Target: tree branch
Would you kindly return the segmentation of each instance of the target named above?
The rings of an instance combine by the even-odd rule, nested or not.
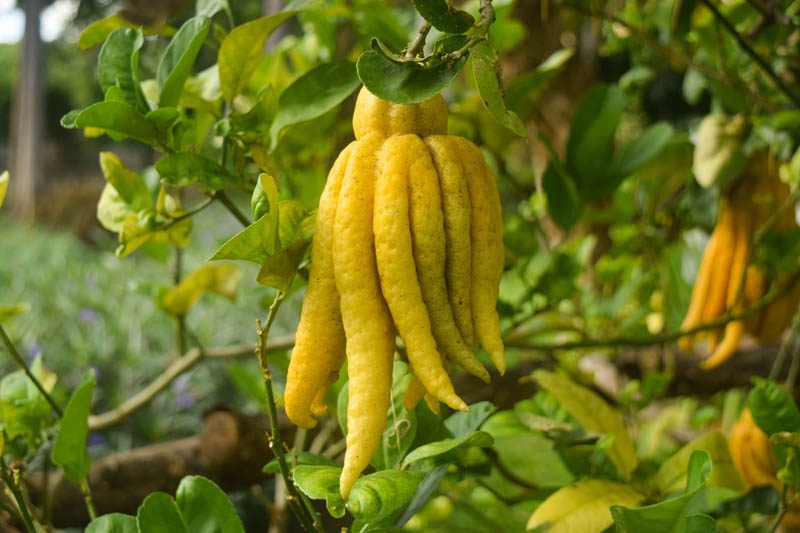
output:
[[[253,351],[252,345],[236,345],[227,347],[214,347],[203,350],[196,348],[191,349],[182,356],[173,361],[158,377],[141,390],[120,405],[104,413],[89,416],[89,428],[93,431],[102,430],[120,423],[126,418],[146,405],[157,395],[165,389],[179,376],[189,370],[202,360],[209,359],[224,359],[245,357],[251,355]],[[287,335],[276,339],[268,345],[267,351],[271,352],[284,350],[290,348],[294,342],[294,335]]]

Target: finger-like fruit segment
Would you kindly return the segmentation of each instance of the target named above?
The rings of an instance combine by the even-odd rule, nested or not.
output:
[[[703,255],[692,292],[690,305],[681,327],[682,330],[687,330],[696,326],[700,323],[703,312],[703,307],[707,299],[715,265],[715,258],[718,251],[719,235],[716,230],[711,235]],[[689,351],[692,349],[693,336],[684,336],[679,341],[679,345],[682,350]]]
[[[493,176],[479,149],[469,141],[460,137],[449,137],[449,141],[460,156],[463,173],[467,181],[471,207],[470,231],[471,239],[471,308],[475,336],[501,374],[505,372],[506,364],[504,346],[502,340],[496,308],[504,262],[502,213],[499,196]]]
[[[340,493],[345,500],[359,475],[369,463],[378,446],[386,424],[391,388],[393,355],[395,348],[395,332],[389,312],[381,292],[375,257],[373,234],[373,203],[377,152],[385,139],[379,134],[370,134],[360,140],[352,152],[341,190],[335,220],[335,238],[333,251],[336,286],[340,295],[342,320],[347,339],[346,347],[349,379],[346,448],[343,470],[340,479]]]
[[[777,468],[769,438],[756,424],[749,409],[745,409],[731,431],[729,442],[729,448],[734,465],[748,488],[754,486],[771,485],[779,488],[780,484],[776,476]]]
[[[455,409],[467,410],[466,404],[456,395],[449,377],[445,371],[431,329],[430,319],[423,299],[413,255],[409,210],[409,174],[425,171],[424,165],[430,165],[430,159],[420,138],[415,135],[400,135],[387,138],[379,156],[374,205],[374,225],[375,251],[382,289],[396,327],[405,345],[411,367],[428,392]]]
[[[333,255],[334,223],[339,195],[345,171],[355,144],[350,144],[338,157],[331,170],[324,190],[321,196],[316,219],[315,235],[312,249],[309,282],[288,370],[284,400],[287,416],[292,422],[301,427],[310,428],[316,426],[316,420],[312,417],[311,406],[315,396],[326,383],[329,375],[340,370],[345,356],[345,336],[339,308],[339,298],[334,278]]]
[[[404,408],[409,412],[413,411],[419,402],[425,396],[426,392],[424,386],[417,376],[412,374],[412,378],[408,385],[405,397],[404,398]]]

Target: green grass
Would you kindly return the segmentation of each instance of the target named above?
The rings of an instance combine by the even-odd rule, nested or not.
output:
[[[0,306],[26,302],[31,310],[4,324],[18,348],[26,355],[41,353],[46,367],[59,376],[58,390],[62,403],[90,366],[96,368],[99,380],[93,412],[100,412],[121,403],[157,376],[176,355],[176,321],[157,305],[158,292],[171,285],[170,260],[158,260],[139,252],[121,261],[113,255],[115,244],[111,237],[99,247],[88,247],[71,235],[18,224],[0,217]],[[258,378],[255,361],[203,362],[123,425],[104,433],[110,448],[119,449],[197,432],[202,411],[219,403],[252,410],[258,404],[246,394],[247,382]],[[215,295],[205,295],[187,316],[187,325],[204,347],[255,342],[255,318],[264,316],[273,291],[255,283],[257,265],[241,264],[244,274],[235,303]],[[184,271],[188,273],[202,264],[222,242],[242,228],[228,213],[214,206],[197,216],[192,242],[184,251]],[[300,295],[296,293],[286,302],[273,327],[274,336],[293,331],[299,315]],[[3,375],[15,368],[6,354],[0,351],[0,371]]]

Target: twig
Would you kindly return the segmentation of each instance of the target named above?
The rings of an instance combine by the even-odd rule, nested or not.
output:
[[[176,316],[176,347],[178,354],[184,354],[186,351],[186,326],[185,315],[181,314]],[[179,286],[182,276],[183,258],[182,249],[177,246],[173,246],[173,256],[172,273],[174,286]]]
[[[248,227],[251,223],[247,216],[243,213],[239,209],[232,201],[223,190],[218,190],[213,193],[213,197],[221,202],[228,210],[244,227]]]
[[[269,309],[267,317],[263,327],[260,319],[257,323],[257,330],[259,341],[256,348],[256,353],[261,370],[267,397],[268,414],[271,432],[267,435],[269,446],[276,458],[288,494],[286,499],[296,517],[305,531],[323,530],[321,523],[311,513],[301,498],[293,481],[284,453],[278,420],[271,373],[267,363],[267,341],[269,331],[279,308],[285,297],[284,292],[278,291]]]
[[[0,325],[0,337],[7,350],[17,364],[24,372],[43,396],[60,419],[63,415],[63,411],[44,387],[39,380],[31,371],[28,367],[23,358],[14,345],[2,325]]]
[[[431,29],[431,25],[430,22],[425,21],[421,26],[417,35],[413,41],[409,44],[405,53],[405,59],[410,60],[416,58],[422,51],[424,47],[428,33]]]
[[[236,345],[227,347],[214,347],[203,350],[196,348],[192,348],[168,366],[159,376],[140,391],[118,406],[104,413],[89,416],[89,427],[91,431],[102,430],[120,423],[126,418],[146,405],[157,395],[169,386],[177,377],[186,372],[202,360],[211,359],[223,359],[244,357],[252,354],[252,345]],[[291,335],[275,338],[266,349],[270,352],[285,350],[293,345],[295,338]]]
[[[790,352],[791,347],[793,346],[796,333],[800,327],[800,312],[796,311],[791,324],[790,329],[791,333],[785,338],[781,344],[780,348],[771,368],[771,369],[767,379],[775,381],[780,373]]]
[[[1,455],[0,457],[0,476],[13,495],[22,516],[23,522],[30,533],[34,533],[37,531],[35,527],[23,495],[20,490],[14,478],[14,474],[10,475],[5,462]]]
[[[97,514],[94,505],[90,488],[87,480],[84,476],[80,483],[80,489],[83,496],[84,500],[90,519],[93,520],[97,518]]]
[[[728,31],[738,44],[773,82],[778,88],[796,107],[800,107],[800,98],[793,93],[768,62],[756,52],[738,32],[731,22],[726,18],[710,0],[700,0],[712,13],[721,25]]]

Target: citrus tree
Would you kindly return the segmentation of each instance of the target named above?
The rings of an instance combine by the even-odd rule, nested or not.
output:
[[[82,494],[90,521],[86,531],[244,531],[242,511],[212,479],[186,476],[173,494],[157,491],[145,496],[134,516],[94,508],[103,481],[93,478],[88,438],[121,423],[203,361],[248,356],[259,363],[255,381],[235,369],[269,424],[262,464],[272,525],[322,531],[343,527],[359,532],[395,530],[603,532],[792,531],[800,518],[795,492],[799,484],[800,414],[793,397],[800,359],[796,338],[800,297],[795,210],[800,179],[800,93],[795,91],[799,18],[795,2],[545,2],[532,21],[528,2],[418,0],[403,2],[298,1],[269,16],[240,21],[226,0],[203,0],[165,23],[143,28],[116,14],[91,23],[81,33],[76,46],[97,54],[97,77],[104,99],[63,116],[61,125],[120,145],[98,155],[106,185],[96,207],[98,222],[116,237],[119,260],[172,257],[172,279],[151,295],[175,327],[175,352],[152,382],[115,405],[102,395],[95,370],[80,367],[80,381],[68,396],[42,358],[27,362],[15,343],[14,322],[25,306],[0,301],[0,341],[19,369],[0,381],[0,469],[6,493],[0,508],[30,532],[49,527],[48,493],[49,465],[55,465]],[[209,347],[194,333],[193,319],[208,292],[233,300],[242,293],[259,294],[247,324],[231,324],[242,345]],[[216,207],[241,227],[218,243],[198,242],[195,227]],[[152,149],[152,166],[133,168],[119,155],[134,142]],[[207,262],[184,273],[182,252],[190,243],[205,247]],[[558,47],[536,45],[553,20],[560,34]],[[292,335],[270,335],[278,317],[289,324]],[[566,82],[574,75],[586,81],[577,90]],[[213,319],[222,328],[232,315],[221,313]],[[10,179],[0,176],[0,204]]]

